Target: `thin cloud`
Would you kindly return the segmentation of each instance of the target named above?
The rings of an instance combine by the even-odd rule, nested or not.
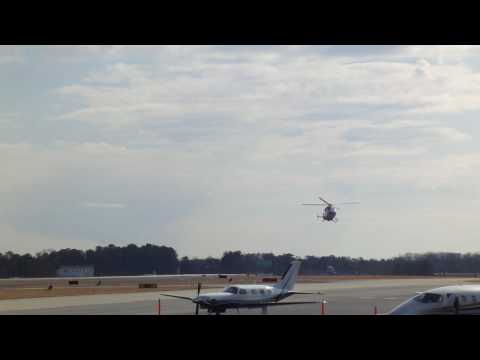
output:
[[[10,46],[6,46],[4,45],[0,47],[0,65],[24,63],[25,61],[25,55],[24,55],[21,47]]]
[[[91,202],[83,202],[81,205],[81,206],[89,208],[93,208],[112,209],[122,209],[127,207],[127,205],[126,204],[118,203],[109,203]]]

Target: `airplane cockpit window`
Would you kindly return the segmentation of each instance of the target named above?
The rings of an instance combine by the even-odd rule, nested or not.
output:
[[[238,292],[238,288],[236,287],[228,287],[224,292],[235,294],[239,293]]]
[[[438,303],[442,302],[443,299],[441,295],[437,294],[429,293],[423,293],[414,298],[414,300],[415,300],[422,303]]]

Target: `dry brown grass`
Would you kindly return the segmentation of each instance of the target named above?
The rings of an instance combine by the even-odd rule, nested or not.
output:
[[[223,287],[230,284],[226,279],[214,278],[195,278],[173,279],[161,279],[140,281],[133,279],[125,279],[120,278],[114,279],[102,280],[102,284],[98,286],[96,284],[98,280],[79,280],[79,285],[68,285],[68,281],[63,279],[57,279],[50,281],[35,280],[21,281],[0,281],[0,300],[51,297],[88,295],[111,294],[124,294],[146,292],[154,292],[184,290],[195,290],[198,282],[202,282],[202,288],[206,289],[214,287]],[[234,277],[231,283],[242,284],[255,283],[255,277],[248,277]],[[157,284],[157,288],[139,288],[139,283],[153,283]],[[48,290],[49,284],[53,285],[52,289]]]
[[[71,296],[90,295],[113,294],[125,294],[145,292],[157,292],[177,290],[193,290],[192,286],[179,286],[175,287],[169,286],[161,286],[155,289],[140,289],[135,286],[124,286],[122,287],[81,287],[59,288],[53,288],[52,290],[48,290],[45,288],[38,288],[28,289],[24,288],[10,289],[0,289],[0,300],[36,298],[50,297]],[[203,288],[211,288],[211,286],[206,286]]]

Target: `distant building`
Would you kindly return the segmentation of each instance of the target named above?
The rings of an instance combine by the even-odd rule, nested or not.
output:
[[[334,267],[332,266],[328,266],[327,269],[327,273],[330,275],[335,275],[336,273],[336,271]]]
[[[94,275],[94,266],[84,265],[86,266],[61,266],[57,271],[57,276],[60,277],[93,277]]]

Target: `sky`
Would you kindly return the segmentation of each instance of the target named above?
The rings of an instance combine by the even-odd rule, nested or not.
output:
[[[180,257],[220,257],[224,251],[291,253],[300,256],[345,256],[371,258],[387,258],[409,252],[418,253],[434,251],[480,252],[479,235],[480,143],[480,47],[471,46],[236,46],[0,46],[0,252],[34,253],[46,249],[76,248],[87,249],[98,246],[154,243],[175,248]],[[305,202],[316,202],[319,195],[334,203],[359,201],[359,205],[338,206],[338,223],[321,223],[315,217],[323,209],[299,205]]]

